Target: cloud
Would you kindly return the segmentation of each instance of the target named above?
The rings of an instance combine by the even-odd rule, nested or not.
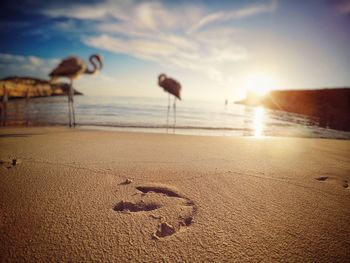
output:
[[[72,31],[76,31],[78,30],[76,25],[74,21],[75,20],[69,20],[65,21],[59,21],[54,24],[54,27],[58,30],[67,32],[68,30],[68,32]]]
[[[67,6],[55,7],[49,7],[43,10],[42,11],[43,14],[47,16],[55,18],[60,17],[66,17],[80,19],[102,19],[102,18],[107,16],[109,11],[108,10],[107,6],[86,6],[79,4],[81,5],[77,5],[69,6],[67,9]]]
[[[44,62],[43,60],[37,57],[33,56],[28,56],[28,60],[31,66],[40,67]]]
[[[249,59],[250,53],[244,45],[238,41],[237,35],[241,34],[243,30],[238,29],[232,25],[224,28],[223,23],[227,24],[227,21],[243,19],[266,13],[272,13],[276,8],[278,0],[273,0],[258,4],[254,4],[227,11],[223,10],[215,12],[208,10],[209,6],[184,2],[173,4],[171,2],[124,0],[106,0],[108,1],[92,4],[76,3],[72,5],[53,6],[42,9],[41,13],[52,18],[66,17],[70,19],[64,22],[60,21],[56,23],[56,29],[63,31],[74,31],[77,27],[75,21],[94,22],[88,26],[89,32],[85,29],[80,30],[85,33],[82,37],[83,43],[91,47],[116,53],[128,55],[136,58],[155,62],[163,66],[197,71],[206,75],[210,78],[220,81],[224,78],[222,69],[227,64]]]
[[[205,9],[199,6],[187,5],[178,6],[171,8],[159,2],[146,2],[130,6],[126,19],[116,13],[117,21],[102,21],[96,25],[97,35],[86,37],[82,40],[86,45],[116,53],[126,54],[137,58],[156,62],[163,66],[194,70],[205,74],[211,78],[218,80],[223,78],[222,74],[219,69],[227,62],[233,63],[250,58],[248,50],[236,40],[236,35],[243,31],[232,27],[224,27],[220,24],[216,27],[204,29],[204,26],[215,21],[220,22],[232,19],[239,19],[271,11],[275,8],[276,2],[272,1],[264,5],[256,5],[247,7],[229,12],[221,12],[205,15]]]
[[[132,37],[127,39],[120,37],[106,35],[106,34],[94,37],[89,37],[84,40],[84,43],[93,47],[117,53],[121,53],[138,58],[156,62],[161,65],[168,67],[174,67],[199,71],[206,74],[210,77],[218,80],[221,78],[218,69],[221,63],[226,62],[234,62],[246,59],[249,56],[247,50],[243,47],[229,43],[229,39],[225,40],[225,36],[212,33],[217,36],[218,41],[208,40],[199,34],[191,39],[175,35],[161,35],[145,38]]]
[[[19,62],[24,62],[26,58],[25,56],[15,55],[12,54],[0,53],[0,61],[3,62],[7,63],[16,62],[16,63]]]
[[[0,53],[0,63],[2,70],[1,78],[9,75],[13,75],[13,72],[20,72],[21,75],[31,75],[36,74],[37,77],[46,77],[53,68],[59,63],[60,59],[45,59],[37,57],[32,55],[26,56],[17,55],[4,53]]]
[[[222,22],[224,21],[240,19],[261,14],[265,13],[269,13],[274,12],[277,6],[277,2],[278,1],[274,0],[269,3],[262,4],[250,6],[243,8],[235,10],[229,11],[222,11],[208,14],[202,18],[195,24],[190,28],[189,32],[191,32],[199,30],[207,25],[208,25],[215,22]]]
[[[131,23],[138,28],[146,28],[150,30],[158,30],[161,28],[168,28],[185,27],[187,22],[198,20],[202,11],[200,7],[191,4],[181,5],[175,5],[170,8],[164,8],[164,4],[159,1],[145,1],[123,0],[108,0],[104,2],[98,2],[98,4],[78,4],[59,6],[51,6],[43,9],[40,12],[45,15],[54,18],[64,17],[69,18],[88,20],[103,21],[109,20],[118,21],[122,23]]]

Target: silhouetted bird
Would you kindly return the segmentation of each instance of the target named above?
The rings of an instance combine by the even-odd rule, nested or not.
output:
[[[164,91],[168,92],[169,93],[168,102],[167,121],[167,127],[168,129],[168,125],[170,106],[170,94],[174,95],[174,101],[173,105],[174,115],[174,124],[173,126],[175,130],[176,120],[176,99],[177,97],[180,101],[181,100],[181,96],[180,94],[181,90],[181,86],[180,83],[173,79],[169,78],[164,74],[160,74],[158,78],[158,85],[164,89]]]
[[[89,62],[92,64],[93,68],[91,71],[88,67],[85,62],[81,59],[75,56],[69,57],[63,60],[49,75],[51,78],[51,82],[52,82],[59,78],[64,77],[70,79],[70,84],[68,94],[69,118],[69,127],[75,126],[74,98],[73,80],[80,76],[82,74],[94,74],[97,70],[101,70],[103,65],[102,61],[103,61],[101,56],[94,54],[89,57]],[[71,122],[73,118],[73,123]]]

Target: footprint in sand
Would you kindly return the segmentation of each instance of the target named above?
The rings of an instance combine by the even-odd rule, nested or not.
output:
[[[150,219],[159,221],[157,228],[151,238],[157,239],[172,235],[180,230],[193,224],[193,218],[197,209],[193,201],[179,194],[175,188],[161,184],[147,184],[149,185],[136,186],[137,193],[129,197],[128,200],[123,200],[119,202],[114,206],[113,210],[119,213],[127,213],[131,214],[136,213],[147,213]]]
[[[10,169],[14,167],[20,163],[21,161],[22,160],[15,158],[11,158],[13,159],[0,160],[0,165],[7,169]]]
[[[343,187],[344,188],[349,188],[349,184],[347,180],[342,179],[335,177],[325,176],[321,176],[323,177],[314,178],[317,180],[321,182],[325,182],[334,183]]]

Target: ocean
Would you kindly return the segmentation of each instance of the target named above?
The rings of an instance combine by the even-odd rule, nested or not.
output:
[[[167,111],[168,99],[166,95],[162,98],[127,97],[107,97],[75,96],[75,108],[77,128],[87,128],[124,131],[167,133],[218,136],[251,136],[259,138],[267,136],[307,137],[326,138],[350,139],[350,132],[340,131],[319,127],[316,120],[312,120],[305,116],[301,115],[266,109],[262,107],[253,107],[229,103],[225,105],[224,101],[220,102],[185,100],[176,102],[176,126],[174,127],[172,100],[170,109],[169,120],[167,126]],[[62,96],[58,97],[51,97],[33,98],[28,101],[24,100],[12,100],[8,102],[6,117],[2,116],[0,122],[2,126],[19,124],[24,125],[68,125],[68,110],[67,97]]]

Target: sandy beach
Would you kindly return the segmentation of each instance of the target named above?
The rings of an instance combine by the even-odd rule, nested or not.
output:
[[[99,131],[58,127],[35,127],[31,128],[0,128],[0,262],[89,262],[93,261],[102,262],[350,262],[350,141],[342,140],[287,138],[214,137]]]

